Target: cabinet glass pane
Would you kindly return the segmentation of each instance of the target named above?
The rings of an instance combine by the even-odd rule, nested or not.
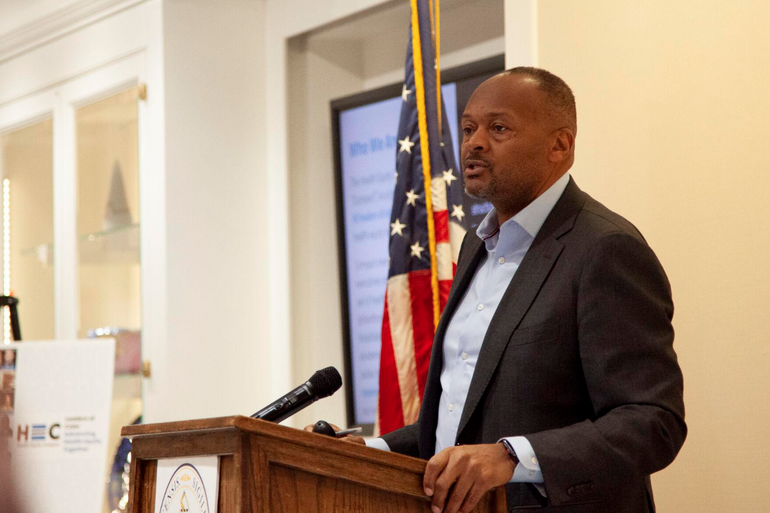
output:
[[[0,136],[0,171],[2,182],[3,247],[2,290],[4,295],[11,294],[19,299],[18,311],[22,338],[26,340],[52,339],[54,335],[53,254],[53,125],[50,119]],[[3,340],[9,340],[7,312],[4,308]]]
[[[75,114],[77,147],[78,207],[77,220],[79,243],[80,336],[87,336],[90,331],[109,327],[133,331],[141,330],[141,303],[139,249],[139,220],[137,92],[132,89],[78,109]]]

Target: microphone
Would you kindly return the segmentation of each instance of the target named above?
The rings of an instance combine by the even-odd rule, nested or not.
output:
[[[308,406],[319,399],[330,396],[342,386],[342,379],[336,368],[328,367],[315,372],[306,382],[252,415],[250,417],[278,423]]]

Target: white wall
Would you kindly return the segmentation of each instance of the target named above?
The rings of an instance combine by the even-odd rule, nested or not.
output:
[[[659,511],[693,513],[708,511],[753,512],[770,510],[770,473],[766,464],[770,456],[770,445],[764,442],[770,429],[769,349],[770,311],[768,252],[770,245],[768,194],[770,183],[765,147],[770,127],[770,103],[767,86],[770,79],[770,39],[767,34],[770,6],[766,1],[702,2],[692,0],[643,2],[539,0],[539,64],[563,77],[575,89],[579,126],[573,175],[583,189],[636,224],[658,255],[671,281],[675,306],[676,348],[683,371],[689,437],[673,465],[652,478]]]
[[[289,50],[290,146],[289,158],[290,222],[291,306],[292,379],[297,384],[311,375],[315,370],[333,365],[344,375],[338,265],[336,246],[336,219],[332,145],[329,138],[332,130],[329,101],[341,92],[359,92],[362,85],[361,70],[362,47],[351,47],[343,43],[308,41],[303,38],[292,43]],[[344,387],[337,394],[303,411],[293,420],[295,427],[313,423],[319,418],[340,424],[345,422]]]
[[[156,421],[254,412],[269,397],[264,390],[276,370],[268,367],[267,260],[272,247],[266,231],[272,217],[267,208],[265,150],[263,3],[246,0],[209,1],[165,0],[163,6],[165,105],[165,167],[168,311],[166,343],[152,349],[153,356],[162,366],[148,387],[147,418]]]

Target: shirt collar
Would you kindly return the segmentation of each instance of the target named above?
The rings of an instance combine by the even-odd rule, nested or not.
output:
[[[520,226],[530,237],[534,239],[551,211],[566,188],[570,178],[570,174],[565,172],[553,185],[510,219],[503,224],[503,228],[510,223]],[[487,243],[487,248],[491,250],[495,247],[501,228],[498,224],[496,209],[492,208],[479,225],[476,232],[479,237]]]

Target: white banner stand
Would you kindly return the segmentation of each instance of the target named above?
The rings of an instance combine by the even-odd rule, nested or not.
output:
[[[0,345],[2,356],[0,370],[0,413],[7,415],[10,422],[0,434],[8,438],[15,481],[22,503],[29,512],[54,511],[64,513],[101,513],[106,480],[105,467],[114,369],[115,339],[90,339],[67,341],[37,341]]]

